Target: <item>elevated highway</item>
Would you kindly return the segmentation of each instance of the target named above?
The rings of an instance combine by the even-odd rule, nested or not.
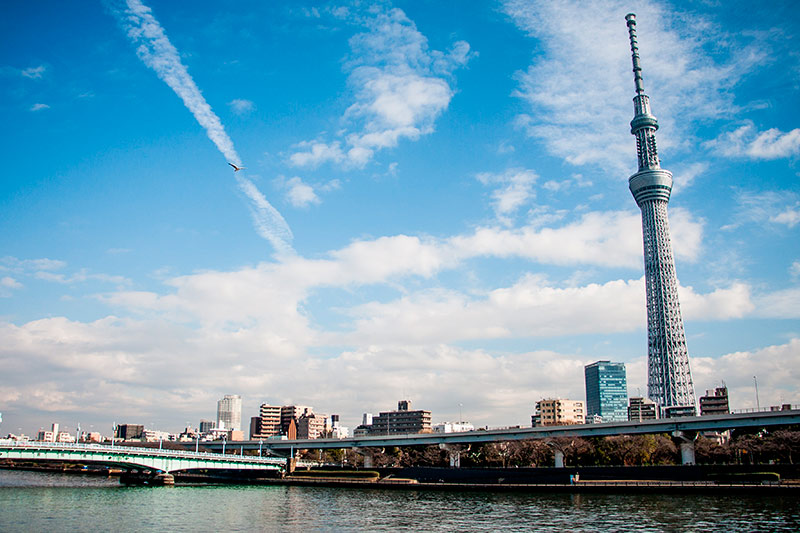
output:
[[[497,442],[534,439],[552,439],[560,437],[599,437],[606,436],[668,433],[681,441],[683,461],[688,464],[694,462],[694,438],[699,432],[718,431],[800,424],[800,409],[785,409],[787,410],[737,413],[723,415],[687,417],[653,420],[560,426],[528,427],[519,427],[451,433],[401,434],[356,437],[343,439],[278,440],[268,439],[259,441],[229,442],[228,446],[244,449],[263,449],[293,456],[294,450],[309,449],[375,448],[428,445],[439,445],[444,448],[450,445]],[[210,449],[222,449],[222,442],[213,442],[203,444]]]

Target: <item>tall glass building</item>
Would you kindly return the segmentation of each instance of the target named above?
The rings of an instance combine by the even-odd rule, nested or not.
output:
[[[628,398],[627,391],[626,372],[624,363],[616,363],[608,361],[598,361],[585,367],[586,407],[586,418],[589,423],[596,415],[601,417],[603,422],[624,421],[628,420],[627,409]]]

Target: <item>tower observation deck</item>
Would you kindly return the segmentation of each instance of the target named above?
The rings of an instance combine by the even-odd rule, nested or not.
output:
[[[667,211],[673,181],[671,172],[661,168],[657,151],[655,133],[658,128],[657,120],[650,112],[649,98],[644,91],[636,34],[636,19],[634,14],[628,14],[626,18],[630,39],[636,95],[634,99],[634,117],[631,123],[631,132],[636,138],[638,161],[638,171],[629,178],[629,188],[642,212],[648,331],[648,396],[662,408],[695,406],[695,399],[677,288],[677,281],[671,244]]]

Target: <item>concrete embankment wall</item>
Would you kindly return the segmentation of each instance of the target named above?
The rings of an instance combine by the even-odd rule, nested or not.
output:
[[[398,477],[415,479],[424,483],[502,483],[507,484],[570,483],[570,476],[578,475],[581,481],[653,480],[658,481],[670,481],[749,482],[769,478],[766,474],[778,474],[781,480],[800,479],[800,465],[681,465],[677,466],[633,466],[629,467],[611,466],[570,467],[560,468],[457,468],[417,467],[376,469],[384,476],[392,474]]]

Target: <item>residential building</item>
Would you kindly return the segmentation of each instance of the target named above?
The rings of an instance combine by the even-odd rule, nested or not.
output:
[[[696,416],[696,409],[694,405],[678,405],[676,406],[668,406],[663,409],[664,418],[674,418],[692,416]]]
[[[123,440],[137,440],[141,439],[144,430],[144,426],[139,424],[122,424],[117,426],[116,431],[116,437]]]
[[[42,429],[38,432],[36,440],[42,442],[55,442],[56,436],[52,431]]]
[[[249,432],[249,436],[250,440],[256,440],[261,438],[261,416],[257,417],[251,417],[250,424]]]
[[[713,391],[709,390],[706,391],[706,395],[701,397],[699,400],[701,416],[712,415],[719,415],[730,414],[729,404],[728,391],[726,386],[715,388]]]
[[[261,438],[266,438],[279,435],[281,434],[281,416],[282,408],[279,406],[275,406],[267,404],[261,404],[260,409],[260,429],[259,434]]]
[[[411,410],[411,400],[402,400],[398,402],[398,409],[394,411],[382,412],[372,418],[372,424],[367,426],[369,435],[382,435],[420,433],[431,433],[431,412],[424,410]]]
[[[295,422],[304,414],[313,412],[313,408],[309,406],[293,405],[288,405],[280,407],[280,433],[288,435],[289,433],[289,428],[291,420],[295,420]]]
[[[217,408],[217,428],[222,428],[235,431],[241,431],[241,422],[242,400],[241,395],[225,395],[222,399],[218,401]]]
[[[327,420],[327,416],[322,414],[316,414],[307,410],[305,413],[298,418],[296,422],[297,426],[297,439],[314,439],[319,438],[325,435]]]
[[[199,424],[199,434],[205,434],[210,433],[210,431],[216,427],[216,423],[214,421],[202,419]]]
[[[330,436],[333,438],[343,439],[349,437],[349,428],[341,425],[340,420],[340,416],[337,414],[332,414],[330,417]]]
[[[628,414],[628,421],[634,421],[653,420],[658,419],[658,408],[655,402],[647,398],[639,397],[632,397],[629,399]]]
[[[581,424],[585,424],[585,405],[583,401],[578,401],[558,398],[556,399],[543,399],[536,403],[536,414],[532,416],[532,423],[533,427]]]
[[[103,436],[98,432],[91,431],[89,432],[84,432],[82,439],[84,442],[97,443],[103,442]]]
[[[168,432],[152,429],[144,429],[141,437],[144,442],[154,442],[176,440],[176,437]]]
[[[432,426],[433,433],[451,433],[473,431],[475,427],[470,422],[446,422],[438,424]]]
[[[59,423],[53,423],[50,430],[46,430],[40,429],[37,436],[37,441],[46,442],[56,442],[59,432]]]
[[[585,367],[586,417],[596,423],[595,415],[601,417],[602,422],[626,421],[628,401],[626,378],[626,371],[624,363],[618,363],[607,361],[598,361]]]

